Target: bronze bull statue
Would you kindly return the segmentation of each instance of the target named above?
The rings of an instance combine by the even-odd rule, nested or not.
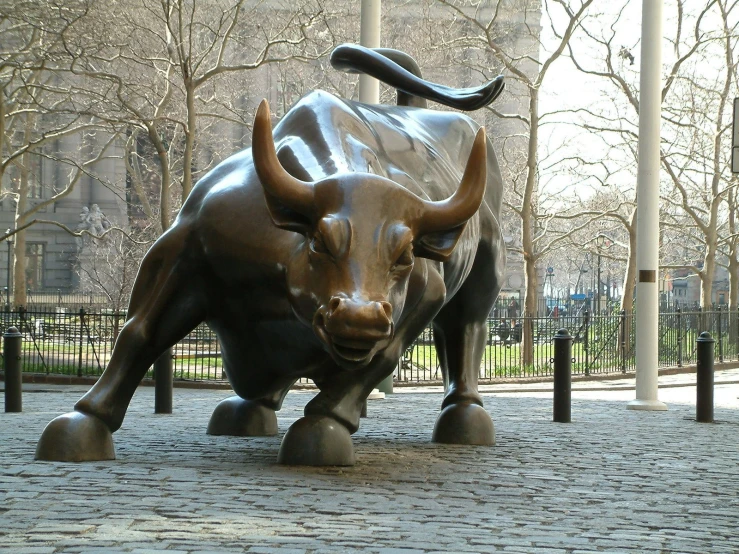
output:
[[[432,437],[438,443],[493,445],[495,429],[478,393],[477,378],[487,336],[487,316],[499,292],[505,258],[499,223],[502,192],[501,176],[491,144],[477,123],[463,114],[427,110],[424,98],[468,111],[490,103],[503,89],[501,77],[479,88],[451,89],[422,80],[413,60],[399,51],[345,45],[334,50],[331,61],[338,69],[366,72],[397,88],[399,106],[367,105],[317,91],[302,98],[272,130],[268,102],[261,103],[253,127],[252,147],[223,161],[194,187],[172,227],[160,237],[145,256],[135,282],[127,318],[104,374],[69,414],[59,416],[46,426],[37,448],[36,459],[70,461],[114,459],[112,433],[119,429],[135,390],[155,359],[205,320],[221,341],[224,370],[237,395],[218,404],[209,422],[210,435],[277,435],[276,413],[294,382],[302,376],[313,380],[319,391],[283,437],[277,461],[299,465],[350,465],[355,462],[351,434],[357,430],[364,401],[375,386],[392,373],[402,353],[430,322],[447,389]]]

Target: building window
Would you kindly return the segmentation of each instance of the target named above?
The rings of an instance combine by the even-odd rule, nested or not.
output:
[[[29,164],[28,185],[28,197],[32,199],[41,199],[43,195],[42,189],[43,185],[44,171],[44,159],[41,155],[35,154],[30,156]]]
[[[26,277],[27,287],[31,290],[38,290],[43,288],[44,282],[44,259],[45,249],[43,243],[28,243],[26,247]]]
[[[27,160],[28,165],[27,180],[27,198],[34,199],[41,199],[43,196],[43,177],[44,165],[42,156],[31,153],[22,157],[23,160]],[[17,193],[20,190],[22,173],[20,168],[16,165],[12,165],[6,170],[3,188]],[[7,186],[5,179],[7,179]]]

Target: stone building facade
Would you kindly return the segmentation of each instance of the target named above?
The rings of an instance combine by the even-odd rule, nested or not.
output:
[[[83,175],[75,185],[71,193],[39,211],[32,218],[56,221],[75,231],[78,227],[84,207],[91,211],[96,204],[109,220],[117,226],[127,227],[127,213],[125,199],[126,170],[122,159],[123,145],[114,145],[109,150],[108,158],[91,167],[89,175]],[[26,273],[30,291],[40,290],[70,292],[76,290],[78,281],[74,268],[77,259],[78,247],[74,236],[57,226],[45,224],[34,224],[26,229]],[[29,173],[30,205],[42,202],[60,190],[68,177],[69,167],[55,162],[48,158],[36,155],[31,157],[32,162]],[[10,197],[0,201],[0,230],[13,229],[16,213],[16,201]],[[9,267],[8,248],[0,248],[0,287],[8,287]],[[11,166],[4,177],[3,189],[13,188],[13,181],[19,178],[18,167]],[[65,150],[82,148],[82,140],[79,136],[66,139]],[[104,183],[91,175],[96,174],[104,176]]]
[[[59,222],[72,229],[78,228],[83,211],[97,205],[114,225],[127,228],[140,211],[126,202],[129,191],[123,144],[115,144],[105,158],[89,171],[100,174],[101,180],[85,174],[70,194],[48,206],[34,217]],[[78,260],[78,243],[74,237],[57,226],[37,223],[26,230],[27,279],[30,290],[73,292],[80,290],[80,281],[74,268]],[[417,26],[421,18],[439,19],[439,24],[449,24],[450,11],[427,7],[435,4],[422,0],[404,4],[403,11],[386,6],[386,10],[393,21],[383,22],[384,46],[413,51],[414,46],[408,44],[402,29]],[[287,87],[278,66],[266,66],[254,75],[259,77],[251,81],[237,102],[245,109],[256,106],[262,97],[267,97],[275,107],[275,114],[281,114],[280,107],[290,104],[306,91]],[[526,23],[516,9],[517,2],[513,0],[500,0],[507,11],[503,20],[511,29],[520,26],[520,33],[509,33],[508,46],[532,57],[524,71],[533,75],[537,70],[535,60],[538,54],[538,32],[529,15]],[[38,156],[30,176],[33,193],[29,203],[42,201],[60,190],[69,169],[43,156]],[[423,64],[424,77],[451,86],[461,87],[477,85],[484,81],[480,73],[460,65],[450,73],[449,67]],[[501,112],[526,113],[527,96],[514,81],[508,80],[507,90],[494,106]],[[523,299],[523,271],[521,261],[514,255],[509,255],[509,267],[504,287],[506,295]],[[491,136],[516,135],[515,122],[502,121],[489,112],[481,111],[472,115],[485,124]],[[196,153],[197,177],[228,155],[225,151],[215,152],[202,143]],[[235,150],[248,145],[249,131],[247,126],[233,124],[228,130],[219,124],[218,135],[229,138]],[[0,230],[14,228],[15,201],[7,198],[0,203]],[[492,53],[478,51],[469,53],[470,60],[480,68],[488,67],[490,78],[498,71]],[[7,287],[10,275],[8,248],[0,248],[0,287]],[[81,137],[64,138],[65,145],[55,145],[67,151],[84,148]],[[492,14],[498,2],[484,1],[479,16],[483,20]],[[17,170],[11,167],[5,175],[3,185],[4,189],[19,177]],[[325,59],[313,69],[317,71],[331,71]],[[358,30],[359,12],[357,7],[356,20],[346,25]]]

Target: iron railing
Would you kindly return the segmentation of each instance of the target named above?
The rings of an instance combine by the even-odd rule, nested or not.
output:
[[[626,372],[635,369],[635,327],[631,316],[622,312],[603,315],[585,313],[554,317],[491,318],[479,373],[481,382],[514,377],[547,377],[553,375],[553,336],[559,328],[567,328],[573,337],[573,375]],[[4,330],[15,325],[23,335],[23,367],[25,372],[85,376],[99,376],[108,363],[116,339],[125,321],[125,313],[111,310],[94,311],[57,308],[53,310],[17,310],[0,312],[0,324]],[[739,311],[721,307],[708,311],[680,311],[659,314],[659,366],[694,365],[696,337],[703,331],[709,331],[715,339],[715,358],[718,362],[739,360]],[[174,378],[184,380],[225,380],[219,340],[211,329],[204,323],[173,347]],[[393,377],[397,383],[428,383],[441,381],[441,372],[432,328],[427,328],[402,355]],[[533,344],[530,356],[525,357],[521,344],[525,328],[531,333]]]

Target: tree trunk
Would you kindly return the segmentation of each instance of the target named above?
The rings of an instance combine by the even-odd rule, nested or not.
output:
[[[182,203],[183,205],[192,189],[192,171],[193,157],[196,129],[196,110],[194,97],[196,92],[192,89],[192,83],[187,81],[186,86],[187,128],[185,134],[185,143],[183,165],[182,196]]]
[[[534,338],[533,334],[534,322],[532,318],[538,316],[538,297],[537,299],[538,281],[536,262],[525,262],[525,297],[521,321],[522,327],[522,361],[525,366],[529,366],[534,364]]]
[[[535,250],[534,237],[535,208],[534,203],[537,181],[537,172],[538,122],[538,90],[530,86],[530,101],[529,105],[530,123],[528,147],[526,183],[521,208],[522,240],[522,247],[524,260],[525,282],[525,296],[524,300],[522,326],[521,360],[524,366],[530,366],[534,364],[533,323],[525,318],[538,315],[537,296],[537,275],[536,270],[537,254]]]
[[[637,211],[634,207],[627,230],[629,239],[627,265],[624,276],[623,291],[620,308],[626,313],[624,335],[624,339],[626,351],[630,351],[631,345],[631,327],[633,323],[633,309],[636,274],[636,252],[637,248],[636,225],[636,215]]]
[[[26,230],[22,230],[14,235],[14,240],[12,252],[13,254],[13,281],[12,279],[13,290],[9,292],[13,299],[13,307],[26,306],[27,302],[26,275],[26,259],[25,255],[26,247]],[[21,225],[25,223],[24,218],[16,218],[16,225]]]
[[[27,305],[26,260],[26,230],[24,229],[14,235],[13,259],[13,304],[14,308]],[[20,175],[15,217],[15,228],[20,229],[26,222],[28,207],[29,182],[31,155],[28,151],[21,156]],[[30,144],[33,138],[33,132],[35,124],[35,118],[29,113],[25,119],[24,144]]]
[[[154,214],[149,199],[142,182],[139,168],[139,164],[132,161],[136,148],[137,140],[134,135],[130,135],[127,140],[124,158],[126,169],[131,178],[131,182],[139,202],[146,216],[147,220],[153,220]]]
[[[160,222],[163,234],[169,227],[170,223],[170,191],[171,177],[168,153],[161,138],[158,133],[157,128],[153,125],[148,126],[148,135],[157,152],[157,156],[161,171],[160,198]]]
[[[704,258],[704,265],[701,274],[701,288],[700,292],[701,298],[701,307],[704,311],[710,309],[712,305],[712,288],[715,272],[715,262],[717,250],[717,234],[715,220],[712,214],[711,223],[706,233],[706,250]]]
[[[628,314],[632,313],[634,297],[636,272],[636,216],[636,207],[632,213],[630,219],[630,223],[627,229],[629,242],[628,247],[628,254],[626,268],[624,276],[623,291],[620,308]]]
[[[730,287],[729,290],[729,307],[728,311],[729,323],[729,340],[735,344],[735,352],[739,354],[739,290],[737,290],[739,283],[739,261],[737,258],[737,242],[735,237],[732,242],[729,253],[729,262],[728,267]]]
[[[739,309],[739,239],[737,236],[737,224],[736,219],[737,207],[735,203],[735,196],[733,187],[728,189],[727,199],[729,210],[728,216],[729,232],[730,238],[728,244],[729,299],[729,331],[730,341],[733,341],[737,353],[739,353],[739,314],[731,311]],[[735,184],[738,179],[734,179]]]
[[[26,278],[26,230],[24,229],[14,235],[13,252],[13,290],[8,292],[12,293],[14,308],[27,305]],[[18,194],[15,217],[15,228],[17,229],[23,226],[26,222],[26,213],[28,204],[29,172],[30,154],[26,153],[21,158],[20,176]]]
[[[6,150],[6,134],[5,121],[7,109],[5,102],[5,87],[0,85],[0,190],[2,190],[3,179],[6,168],[6,159],[3,158],[3,154]]]

